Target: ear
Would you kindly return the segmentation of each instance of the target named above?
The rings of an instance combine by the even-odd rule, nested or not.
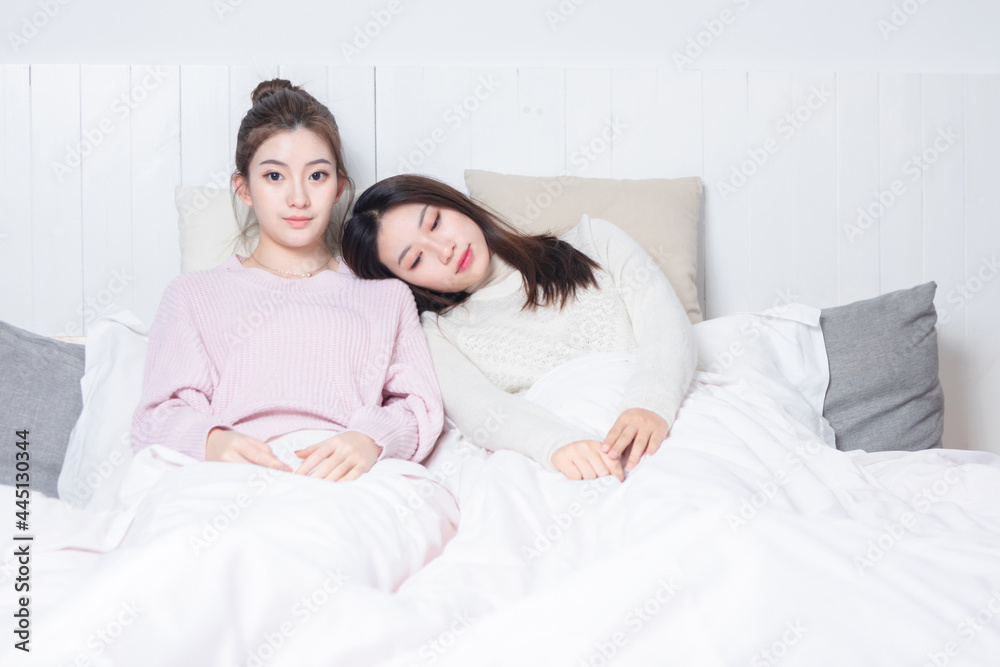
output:
[[[249,191],[247,180],[241,173],[236,173],[232,179],[234,189],[237,195],[246,205],[251,207],[253,206]]]
[[[347,183],[346,178],[341,178],[339,173],[338,175],[338,188],[337,195],[335,199],[335,203],[337,203],[341,197],[346,187]]]

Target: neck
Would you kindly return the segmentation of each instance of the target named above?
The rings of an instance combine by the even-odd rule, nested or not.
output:
[[[491,255],[490,262],[484,276],[466,291],[473,292],[488,286],[499,282],[516,270],[513,266],[509,264],[498,255],[494,253]]]
[[[303,277],[331,267],[333,260],[331,253],[322,245],[299,249],[282,247],[272,243],[268,243],[262,238],[255,250],[251,253],[250,257],[259,267],[283,277]]]

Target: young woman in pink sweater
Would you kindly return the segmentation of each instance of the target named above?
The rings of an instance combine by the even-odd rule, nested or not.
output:
[[[345,169],[338,127],[330,111],[305,91],[279,79],[258,84],[239,130],[233,182],[237,196],[252,209],[241,233],[260,237],[250,257],[234,255],[214,269],[181,275],[168,285],[150,331],[142,398],[133,418],[133,449],[162,444],[201,460],[251,463],[330,480],[355,480],[381,458],[395,457],[419,462],[428,454],[442,428],[443,408],[434,370],[411,292],[400,280],[360,281],[335,254],[336,229],[335,206],[342,197],[353,198],[353,185]],[[300,449],[282,454],[277,445],[290,442]]]

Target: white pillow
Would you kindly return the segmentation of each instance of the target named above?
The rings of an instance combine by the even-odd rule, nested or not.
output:
[[[235,252],[247,257],[253,250],[257,242],[253,239],[249,248],[240,238],[236,215],[233,209],[231,189],[212,186],[175,187],[175,203],[179,216],[179,239],[181,254],[181,273],[214,268],[225,261]],[[241,201],[237,206],[244,207]]]
[[[824,339],[819,323],[820,310],[796,303],[754,314],[742,313],[713,319],[693,325],[700,370],[723,376],[741,378],[766,393],[794,418],[809,427],[830,446],[834,447],[833,430],[822,414],[829,373]],[[577,358],[545,374],[524,394],[524,398],[545,407],[569,422],[594,433],[602,440],[618,417],[616,409],[624,395],[626,385],[634,370],[635,356],[623,354],[591,354]]]
[[[118,310],[100,317],[89,327],[85,352],[85,370],[81,383],[83,399],[82,412],[71,434],[58,484],[59,496],[74,506],[102,510],[113,509],[118,488],[133,457],[130,432],[133,415],[141,395],[147,345],[147,328],[134,314],[126,310]]]

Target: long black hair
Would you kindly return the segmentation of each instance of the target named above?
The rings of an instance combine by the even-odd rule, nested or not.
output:
[[[341,250],[343,259],[355,274],[364,279],[397,278],[378,258],[377,237],[383,216],[397,206],[413,203],[427,204],[456,211],[468,217],[482,229],[488,248],[521,273],[527,299],[522,308],[532,309],[557,303],[561,309],[579,288],[598,285],[593,271],[600,268],[595,261],[569,244],[551,235],[525,235],[508,224],[501,217],[449,185],[430,177],[406,174],[385,179],[367,189],[356,201],[353,213],[343,227]],[[407,283],[414,295],[419,312],[429,311],[443,313],[469,298],[470,292],[442,293]]]

